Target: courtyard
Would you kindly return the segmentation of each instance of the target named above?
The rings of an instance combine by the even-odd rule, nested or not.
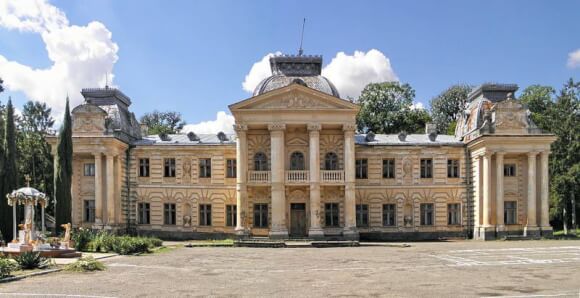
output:
[[[253,248],[203,247],[189,248],[177,246],[164,252],[139,256],[118,256],[102,260],[108,267],[106,271],[93,273],[56,273],[0,284],[0,296],[37,297],[143,297],[208,296],[309,296],[420,296],[425,297],[444,296],[580,297],[580,241],[547,240],[543,241],[505,241],[487,242],[465,241],[412,243],[411,247],[375,245],[349,248]]]

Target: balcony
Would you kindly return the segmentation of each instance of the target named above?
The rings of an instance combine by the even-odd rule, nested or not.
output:
[[[307,170],[292,170],[290,171],[286,171],[286,184],[290,185],[291,184],[295,184],[293,185],[300,184],[308,184],[310,180],[309,177],[309,171]]]
[[[322,170],[320,171],[321,175],[321,184],[333,185],[337,185],[345,183],[344,182],[344,171],[342,170]]]
[[[251,184],[270,184],[271,178],[271,176],[270,171],[249,171],[248,174],[248,183]]]

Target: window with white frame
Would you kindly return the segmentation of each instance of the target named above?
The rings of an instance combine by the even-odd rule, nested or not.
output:
[[[150,224],[150,203],[139,203],[138,206],[138,220],[139,224]]]
[[[461,224],[460,219],[461,214],[460,205],[459,203],[455,203],[451,204],[448,204],[448,212],[447,210],[448,216],[448,225],[459,225]]]
[[[93,163],[85,163],[84,166],[84,176],[95,176],[95,164]]]
[[[382,212],[383,216],[383,226],[395,226],[396,224],[396,205],[394,204],[383,204],[383,208]]]
[[[433,176],[433,164],[432,159],[421,159],[420,162],[420,177],[423,178],[432,178]]]
[[[517,202],[515,201],[505,201],[504,204],[504,220],[505,224],[509,225],[512,224],[517,224]]]
[[[420,205],[420,209],[421,217],[420,224],[426,226],[430,226],[434,224],[434,205],[431,203],[424,203]]]
[[[459,178],[459,160],[455,159],[450,159],[448,160],[447,161],[447,177],[450,178]]]

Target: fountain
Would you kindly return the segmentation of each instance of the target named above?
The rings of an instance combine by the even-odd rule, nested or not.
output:
[[[27,186],[14,191],[6,196],[9,205],[13,207],[13,240],[5,247],[0,247],[0,252],[10,255],[18,255],[24,252],[39,251],[42,256],[51,257],[72,257],[81,255],[72,248],[70,238],[70,224],[63,225],[66,229],[64,241],[56,244],[45,243],[45,235],[46,231],[45,218],[45,209],[49,199],[45,194],[30,186],[30,178],[26,175]],[[41,231],[36,231],[35,218],[35,209],[38,204],[41,208]],[[17,224],[17,205],[24,205],[24,224]]]

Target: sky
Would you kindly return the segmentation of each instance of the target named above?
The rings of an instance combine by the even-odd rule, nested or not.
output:
[[[296,54],[299,48],[302,19],[306,18],[303,46],[305,55],[323,55],[324,63],[323,74],[336,85],[343,98],[356,98],[365,85],[372,82],[397,81],[410,84],[416,91],[416,106],[429,108],[429,100],[453,84],[462,83],[476,85],[486,82],[515,83],[522,89],[532,84],[551,85],[558,89],[570,78],[580,80],[580,1],[260,1],[66,0],[0,0],[0,75],[7,90],[0,95],[0,101],[6,102],[10,95],[18,109],[28,100],[45,101],[52,107],[57,118],[62,113],[66,96],[70,97],[72,106],[82,103],[80,88],[112,86],[120,89],[133,100],[130,108],[138,117],[147,112],[173,110],[181,112],[188,125],[185,129],[201,133],[230,132],[233,119],[226,106],[251,96],[251,90],[269,74],[268,56],[278,54]]]

